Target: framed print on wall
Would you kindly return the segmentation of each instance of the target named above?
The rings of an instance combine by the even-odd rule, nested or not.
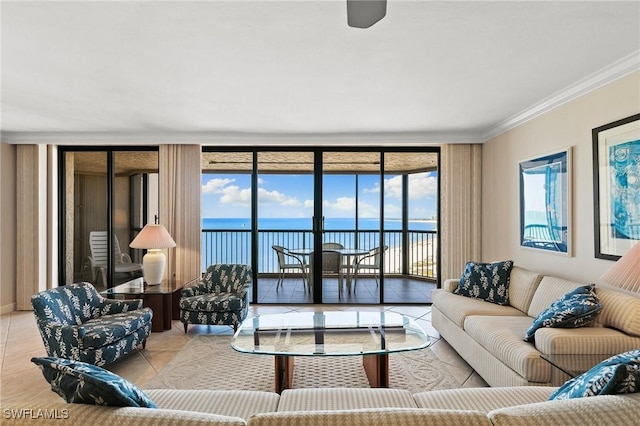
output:
[[[520,177],[520,222],[521,226],[520,243],[522,247],[546,251],[559,254],[571,255],[570,246],[571,194],[571,147],[562,151],[523,161],[519,163]]]
[[[595,258],[617,260],[629,250],[640,238],[640,113],[632,116],[592,129],[593,149],[594,210]]]

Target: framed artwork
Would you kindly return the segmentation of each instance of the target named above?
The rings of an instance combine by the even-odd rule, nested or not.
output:
[[[571,147],[562,151],[519,162],[520,188],[520,222],[521,226],[520,239],[521,247],[547,251],[558,254],[571,255],[570,247],[571,193]]]
[[[633,244],[640,239],[640,113],[632,116],[592,129],[593,149],[594,210],[595,258],[616,260],[626,253]]]

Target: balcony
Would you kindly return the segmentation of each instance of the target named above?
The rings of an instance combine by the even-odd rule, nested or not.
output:
[[[428,295],[437,281],[437,231],[407,231],[404,239],[402,230],[384,231],[384,244],[389,247],[384,257],[385,292],[388,288],[391,294],[392,286],[402,287],[405,295],[407,287],[413,287],[413,293],[426,294],[425,284],[429,285]],[[260,288],[272,287],[275,292],[275,278],[279,272],[276,254],[271,246],[278,245],[292,249],[309,249],[313,247],[313,235],[311,230],[278,230],[260,229],[258,233],[258,251],[257,272],[259,291],[259,301],[264,302],[264,296],[268,290],[261,292]],[[238,263],[251,264],[251,229],[202,229],[202,269],[213,263]],[[346,247],[354,247],[370,249],[380,245],[379,231],[326,230],[324,234],[324,242],[337,242]],[[325,284],[326,291],[323,290],[323,299],[338,297],[334,279],[332,284]],[[295,287],[300,294],[302,290],[302,278],[293,274],[287,274],[288,280],[298,281],[282,287]],[[372,273],[361,273],[363,287],[371,285],[375,294],[375,283]],[[425,295],[425,300],[403,300],[412,296],[398,296],[392,303],[428,302],[429,297]],[[292,303],[309,303],[309,296],[299,294],[288,299]],[[360,299],[377,303],[374,295],[371,299]],[[282,302],[282,293],[276,299]]]

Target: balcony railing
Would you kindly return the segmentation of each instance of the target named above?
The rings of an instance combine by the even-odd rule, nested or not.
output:
[[[384,231],[384,243],[388,248],[385,253],[384,264],[384,274],[398,274],[433,279],[437,279],[437,231],[407,231],[407,243],[403,244],[402,231]],[[202,229],[202,269],[213,263],[238,263],[251,264],[251,250],[252,242],[250,230],[242,229],[222,230]],[[313,247],[313,232],[304,230],[258,230],[258,273],[276,273],[278,269],[277,257],[271,245],[278,245],[288,248],[308,249]],[[329,230],[324,232],[324,242],[337,242],[346,247],[354,247],[368,249],[380,246],[379,231],[369,231]],[[403,265],[406,257],[407,263]]]

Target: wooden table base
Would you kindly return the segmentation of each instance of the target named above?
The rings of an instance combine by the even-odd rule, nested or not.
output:
[[[381,354],[379,355],[363,355],[363,364],[367,377],[372,388],[386,388],[389,386],[388,363],[388,354]],[[292,387],[293,378],[294,356],[275,356],[275,357],[275,392],[280,393],[284,390]]]
[[[275,356],[275,392],[279,394],[284,390],[292,388],[293,376],[294,356]]]

